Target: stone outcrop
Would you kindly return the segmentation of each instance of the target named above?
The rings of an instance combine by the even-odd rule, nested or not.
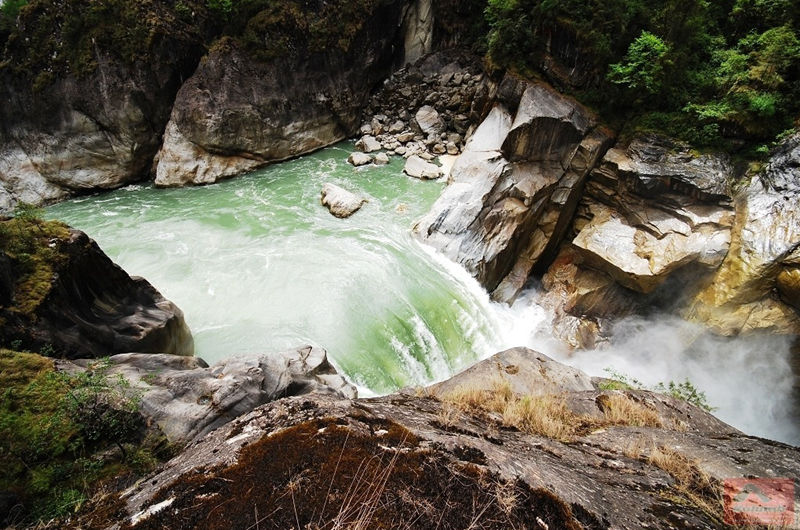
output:
[[[367,200],[356,195],[334,184],[326,183],[321,192],[321,201],[322,205],[328,208],[332,215],[339,218],[345,218],[349,217],[359,210]]]
[[[684,146],[660,137],[636,137],[625,149],[618,147],[609,150],[596,170],[592,172],[580,210],[580,230],[572,243],[584,256],[588,264],[610,275],[621,285],[642,293],[652,292],[674,271],[691,263],[712,270],[720,265],[728,252],[733,215],[727,188],[733,174],[732,166],[725,156],[711,154],[695,156]]]
[[[355,33],[345,51],[335,46],[298,53],[282,53],[269,60],[258,58],[244,46],[231,39],[223,39],[215,45],[179,91],[170,118],[169,130],[176,133],[166,137],[159,153],[155,183],[159,186],[177,186],[206,183],[230,176],[239,169],[252,167],[297,156],[324,147],[353,135],[360,125],[360,116],[374,87],[388,76],[397,53],[394,49],[404,1],[375,2],[360,20],[346,21],[356,25]],[[198,161],[186,168],[184,154],[189,152]],[[202,175],[191,169],[196,165],[204,168]]]
[[[418,527],[465,528],[471,521],[485,528],[507,528],[510,522],[523,528],[720,528],[720,481],[725,478],[795,476],[800,472],[799,449],[746,436],[687,403],[649,392],[599,390],[599,382],[530,350],[516,349],[500,354],[430,390],[354,401],[314,395],[285,399],[262,406],[198,440],[152,476],[104,503],[84,517],[98,526],[119,522],[137,529],[161,527],[184,528],[202,521],[205,527],[257,525],[262,517],[283,526],[355,521],[381,526],[384,522],[413,519]],[[586,423],[569,442],[509,426],[509,418],[480,408],[460,408],[451,396],[467,388],[476,396],[489,382],[511,382],[504,397],[514,403],[553,393],[566,404],[565,414],[578,414]],[[628,416],[609,421],[612,403],[624,403],[650,417],[647,427]],[[362,506],[383,506],[379,509],[364,511]],[[113,513],[115,521],[101,521]]]
[[[165,353],[191,355],[194,350],[192,336],[184,320],[182,311],[158,292],[152,285],[142,278],[130,276],[106,256],[93,240],[81,231],[69,230],[64,238],[50,241],[57,253],[47,277],[40,279],[41,300],[32,307],[22,310],[13,306],[0,307],[0,317],[4,322],[0,334],[0,338],[6,347],[18,340],[22,348],[38,351],[49,348],[56,356],[65,358],[102,357],[124,352]],[[12,262],[12,274],[22,274],[23,268]],[[26,291],[33,288],[26,284]]]
[[[209,366],[201,358],[159,354],[128,353],[110,356],[107,372],[110,376],[123,375],[140,394],[140,411],[148,421],[156,424],[172,443],[185,444],[266,403],[285,397],[309,394],[331,394],[338,397],[355,398],[357,394],[355,387],[346,382],[329,362],[324,348],[304,346],[295,350],[258,356],[234,357]],[[91,365],[87,360],[76,360],[74,366],[62,361],[59,370],[74,370]]]
[[[698,295],[686,313],[691,317],[707,323],[718,333],[732,335],[760,330],[793,335],[800,335],[800,316],[797,311],[797,269],[800,264],[800,216],[795,205],[800,198],[800,134],[788,138],[773,154],[763,174],[753,177],[749,184],[737,195],[735,203],[736,216],[729,253],[707,288]]]
[[[64,55],[90,53],[82,48],[61,52],[75,44],[59,42],[61,27],[54,27],[51,40],[34,44],[27,37],[41,24],[54,24],[47,17],[74,17],[80,19],[85,15],[59,11],[65,8],[57,3],[39,5],[19,18],[21,37],[5,51],[7,63],[0,73],[0,137],[0,214],[10,212],[18,201],[36,204],[48,203],[91,190],[116,188],[130,182],[146,179],[170,114],[172,103],[181,83],[194,69],[203,51],[201,40],[202,18],[193,21],[194,28],[176,16],[168,3],[152,2],[137,8],[151,13],[137,21],[144,27],[130,28],[132,35],[150,34],[149,41],[140,43],[135,61],[121,59],[114,45],[98,39],[88,60],[93,66],[90,71],[77,72],[61,66]],[[28,65],[31,56],[48,52],[45,48],[51,44],[54,48],[46,68]]]
[[[463,154],[456,160],[450,173],[449,184],[432,209],[414,228],[420,237],[466,267],[498,300],[513,301],[536,266],[541,267],[554,257],[558,244],[570,223],[581,193],[586,176],[612,142],[611,133],[597,125],[594,115],[574,101],[560,95],[544,83],[523,81],[507,76],[496,90],[494,106],[466,144]]]

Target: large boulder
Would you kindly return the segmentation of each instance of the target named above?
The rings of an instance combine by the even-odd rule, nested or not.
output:
[[[35,351],[49,351],[54,355],[65,358],[97,358],[124,352],[167,353],[190,356],[194,351],[193,340],[180,309],[164,297],[145,279],[130,276],[106,256],[94,241],[83,232],[63,228],[54,230],[43,243],[53,251],[33,248],[33,258],[20,255],[11,260],[16,291],[11,304],[0,306],[0,317],[4,322],[0,332],[0,343],[7,347],[18,341],[20,347]],[[57,224],[51,222],[47,228],[40,228],[42,234]],[[32,233],[37,234],[35,227],[29,227]]]
[[[513,301],[536,266],[542,267],[555,257],[557,246],[570,223],[586,176],[611,143],[612,137],[608,131],[599,127],[593,114],[576,102],[559,94],[544,83],[522,81],[509,76],[501,82],[495,104],[467,142],[463,153],[453,165],[447,187],[432,209],[414,228],[420,237],[466,267],[498,300]]]
[[[268,521],[282,527],[355,522],[366,527],[392,526],[413,517],[414,527],[464,528],[477,523],[483,528],[676,528],[719,529],[722,517],[721,480],[739,477],[792,477],[800,474],[800,449],[744,435],[688,403],[646,391],[602,391],[589,377],[530,350],[517,349],[499,354],[434,389],[352,401],[329,396],[307,395],[266,404],[201,438],[151,476],[89,512],[87,519],[99,526],[121,523],[140,528],[234,525],[245,528]],[[570,440],[544,434],[548,423],[572,422]],[[537,418],[543,419],[542,428],[513,427]]]
[[[313,28],[315,32],[343,32],[329,37],[329,44],[313,41],[314,35],[300,29],[288,37],[287,49],[270,53],[268,47],[255,48],[235,39],[224,38],[215,44],[194,73],[179,90],[171,115],[169,130],[175,132],[166,137],[158,156],[155,184],[159,186],[178,186],[204,183],[227,177],[237,169],[249,168],[307,153],[351,136],[359,130],[361,112],[375,86],[387,77],[398,52],[394,49],[404,2],[393,0],[369,2],[358,18],[346,18],[341,27],[328,20]],[[272,38],[269,33],[274,12],[285,8],[276,5],[255,16],[245,32],[268,31],[263,37],[270,46],[280,46],[281,42]],[[191,145],[195,162],[186,161],[187,145]],[[197,164],[205,168],[201,176],[194,168]],[[294,15],[289,9],[283,14],[291,20]]]
[[[107,7],[101,24],[92,25],[89,17],[97,18],[93,5],[80,2],[41,2],[21,13],[3,56],[3,66],[0,70],[0,163],[0,214],[13,210],[17,201],[39,204],[98,189],[109,189],[147,178],[180,85],[194,70],[204,50],[202,43],[205,21],[204,8],[197,8],[197,17],[187,22],[169,2],[132,3],[124,8]],[[114,28],[125,28],[125,37],[109,33]]]
[[[332,215],[339,218],[345,218],[349,217],[359,210],[367,200],[360,197],[340,187],[330,183],[326,183],[323,187],[321,193],[321,201],[322,205],[328,208]]]
[[[172,443],[184,444],[211,431],[265,403],[289,396],[323,393],[350,398],[356,398],[356,389],[340,376],[328,360],[324,348],[304,346],[293,350],[272,354],[231,358],[209,366],[200,358],[160,354],[129,353],[110,356],[107,371],[108,375],[122,375],[140,394],[141,413],[150,421],[156,424]],[[84,369],[92,363],[78,359],[74,364]],[[59,369],[74,370],[71,366],[61,363]]]
[[[705,322],[718,332],[725,334],[736,334],[761,330],[794,335],[800,334],[800,316],[795,308],[784,303],[780,298],[797,307],[797,268],[800,263],[800,214],[796,207],[800,194],[800,135],[795,134],[776,149],[762,175],[755,176],[735,198],[736,220],[733,227],[730,251],[712,281],[696,298],[688,312],[689,316]],[[775,290],[780,296],[773,296]]]

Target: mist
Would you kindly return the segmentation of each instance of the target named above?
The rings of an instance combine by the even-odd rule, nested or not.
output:
[[[559,341],[553,338],[549,328],[552,317],[536,303],[536,292],[528,292],[503,313],[510,331],[504,339],[504,346],[525,345],[595,376],[610,377],[608,370],[640,381],[648,387],[662,383],[690,381],[698,390],[704,392],[715,416],[746,433],[800,446],[800,400],[795,386],[798,376],[792,370],[791,341],[789,337],[764,334],[731,338],[720,337],[706,331],[700,326],[671,315],[655,315],[622,319],[612,328],[608,342],[594,350],[570,351]]]

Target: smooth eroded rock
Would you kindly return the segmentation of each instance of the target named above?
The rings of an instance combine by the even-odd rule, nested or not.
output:
[[[341,397],[356,398],[356,389],[340,376],[329,362],[324,348],[304,346],[293,350],[272,354],[231,358],[209,366],[199,358],[159,354],[121,354],[110,357],[109,375],[120,374],[141,391],[141,411],[144,416],[157,424],[171,442],[179,444],[187,443],[217,428],[265,403],[286,397],[317,393],[331,394]],[[79,360],[75,364],[85,367],[89,363]]]
[[[359,210],[363,204],[368,201],[336,185],[327,182],[323,187],[321,193],[321,203],[328,208],[332,215],[339,218],[345,218],[349,217]]]
[[[441,175],[441,168],[433,163],[428,162],[416,155],[411,155],[406,162],[403,171],[409,176],[422,179],[438,179]]]

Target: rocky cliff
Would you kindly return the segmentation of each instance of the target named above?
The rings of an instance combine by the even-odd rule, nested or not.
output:
[[[588,110],[541,82],[527,82],[508,75],[495,89],[494,106],[466,144],[464,152],[453,165],[447,187],[428,215],[416,224],[415,230],[423,239],[466,267],[498,300],[511,301],[516,297],[539,260],[549,258],[571,222],[588,173],[612,142],[612,133],[598,125],[597,118]]]
[[[374,88],[387,77],[402,50],[397,46],[404,1],[366,1],[362,9],[339,22],[347,27],[339,33],[337,27],[310,27],[287,38],[288,42],[274,53],[258,52],[236,40],[224,39],[214,46],[193,75],[179,91],[158,157],[155,183],[160,186],[211,183],[272,161],[282,160],[318,149],[353,135],[359,128],[361,111]],[[268,41],[273,30],[270,10],[266,9],[251,21],[252,31]],[[334,23],[323,18],[322,24]]]
[[[0,301],[0,344],[19,350],[48,351],[53,356],[70,358],[89,357],[94,358],[131,351],[191,355],[194,350],[192,337],[179,308],[165,298],[143,278],[132,277],[111,261],[87,235],[59,224],[16,219],[0,222],[0,264],[4,263]]]
[[[201,55],[204,27],[203,10],[187,2],[195,15],[181,17],[170,3],[154,0],[138,3],[110,2],[94,5],[72,1],[57,3],[40,2],[24,10],[7,45],[0,74],[0,98],[5,102],[0,108],[0,212],[9,212],[17,201],[38,204],[59,200],[74,194],[99,189],[108,189],[147,178],[153,158],[159,148],[175,95],[184,79],[193,71]]]
[[[695,407],[670,397],[641,391],[607,390],[607,382],[596,380],[530,350],[516,349],[501,353],[442,384],[429,389],[353,401],[317,395],[281,400],[264,406],[207,435],[146,480],[116,496],[106,496],[83,515],[78,524],[94,527],[141,528],[224,528],[274,525],[280,527],[360,523],[363,527],[424,528],[509,528],[720,528],[723,521],[721,479],[748,476],[798,476],[798,449],[745,436]]]

